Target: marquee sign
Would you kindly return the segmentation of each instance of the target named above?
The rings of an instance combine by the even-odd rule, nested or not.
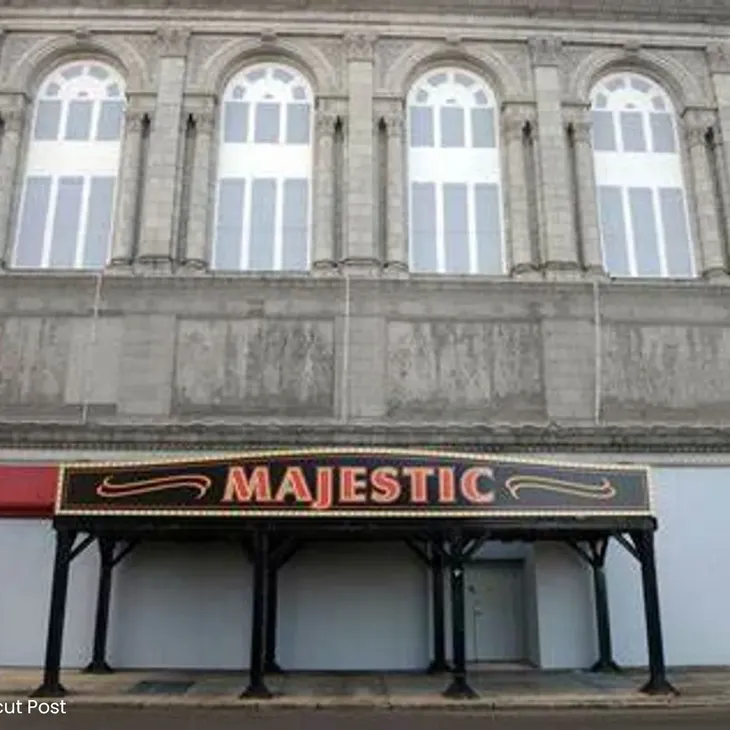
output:
[[[87,463],[62,466],[55,509],[56,515],[270,517],[423,517],[628,516],[652,514],[647,468],[643,467],[571,465],[513,459],[501,459],[479,454],[390,449],[345,449],[334,448],[247,453],[201,460],[125,464]]]

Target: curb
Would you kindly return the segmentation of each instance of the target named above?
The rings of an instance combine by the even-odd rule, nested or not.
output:
[[[238,709],[243,711],[340,710],[363,710],[467,712],[502,711],[573,710],[637,710],[686,709],[730,707],[730,696],[679,697],[565,698],[537,698],[533,700],[506,697],[493,699],[456,700],[420,698],[398,700],[390,698],[345,698],[317,699],[312,697],[292,698],[273,698],[269,700],[249,700],[232,697],[195,698],[191,697],[78,696],[71,693],[64,698],[48,698],[48,702],[64,699],[69,707],[133,709],[160,708]],[[0,701],[27,701],[25,696],[1,694]]]

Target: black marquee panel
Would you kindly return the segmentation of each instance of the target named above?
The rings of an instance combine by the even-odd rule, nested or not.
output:
[[[649,516],[653,514],[647,467],[601,466],[499,458],[481,454],[395,449],[332,448],[243,453],[209,459],[126,464],[89,463],[66,465],[61,469],[55,514],[61,515],[302,517],[452,517]]]

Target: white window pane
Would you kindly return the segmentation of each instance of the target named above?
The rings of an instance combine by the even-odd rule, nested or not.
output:
[[[621,112],[620,117],[624,152],[642,152],[647,150],[644,132],[641,112]]]
[[[258,103],[256,107],[255,134],[255,142],[260,143],[277,143],[279,140],[279,126],[280,108],[278,104],[272,103]]]
[[[434,135],[433,112],[431,108],[414,106],[410,108],[409,112],[410,128],[410,142],[412,147],[434,147]]]
[[[485,274],[503,274],[501,230],[502,227],[498,185],[480,183],[475,185],[474,194],[474,201],[476,225],[477,253],[477,272]]]
[[[282,236],[283,254],[282,269],[287,270],[306,270],[307,266],[308,224],[308,203],[309,187],[307,179],[290,179],[283,182],[283,221]]]
[[[434,183],[412,183],[411,218],[411,227],[412,239],[410,243],[413,270],[423,272],[434,272],[438,270],[435,214],[436,214],[435,187]]]
[[[254,179],[252,189],[249,264],[248,268],[252,270],[274,270],[274,252],[276,213],[276,179]]]
[[[68,106],[68,113],[66,121],[65,139],[70,140],[88,140],[90,136],[93,102],[85,100],[72,100]]]
[[[220,181],[216,222],[214,268],[224,270],[239,270],[241,266],[241,249],[246,181],[241,179],[226,179]]]
[[[308,144],[310,135],[310,106],[307,104],[287,104],[286,142],[290,144]]]
[[[668,272],[669,276],[688,277],[692,275],[692,257],[683,191],[677,188],[663,188],[658,191],[665,241]]]
[[[55,212],[52,233],[50,257],[50,267],[68,268],[73,267],[75,263],[78,240],[82,199],[84,187],[84,179],[80,177],[60,177],[58,184]]]
[[[440,110],[441,134],[441,147],[464,147],[464,114],[463,109],[452,107],[442,107]]]
[[[637,274],[641,276],[659,275],[661,271],[659,255],[657,230],[652,199],[653,195],[651,188],[630,188],[628,191],[634,241],[634,246],[637,265]]]
[[[19,267],[38,267],[42,264],[43,242],[47,218],[51,187],[51,177],[29,177],[26,182],[21,213],[19,223],[19,231],[15,261],[15,265]]]
[[[248,138],[248,122],[249,104],[240,102],[226,102],[224,105],[224,143],[245,143]]]
[[[598,190],[601,236],[607,272],[613,276],[630,276],[626,230],[621,188],[614,186],[600,186]]]
[[[58,136],[59,126],[61,111],[61,101],[52,100],[54,101],[43,100],[38,103],[33,136],[38,140],[56,140]]]
[[[476,108],[471,110],[472,134],[472,146],[476,148],[495,148],[494,114],[493,109],[487,108]]]
[[[661,153],[672,153],[676,152],[675,141],[674,127],[671,114],[661,113],[650,113],[650,122],[653,144],[653,151]]]
[[[443,185],[444,225],[444,238],[446,269],[446,273],[470,273],[467,201],[467,184],[448,183]]]
[[[121,135],[124,112],[124,103],[120,101],[104,101],[101,105],[96,136],[97,140],[104,141],[115,141],[120,139]]]
[[[594,111],[591,113],[592,121],[592,129],[593,147],[595,151],[615,151],[616,147],[615,132],[612,113],[607,111]]]
[[[85,239],[83,263],[86,268],[102,269],[107,263],[109,252],[115,182],[114,177],[92,177],[89,198]]]

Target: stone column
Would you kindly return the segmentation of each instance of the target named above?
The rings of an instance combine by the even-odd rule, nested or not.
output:
[[[569,192],[570,188],[566,137],[561,108],[561,89],[559,67],[561,55],[561,40],[555,37],[543,36],[530,39],[529,43],[531,51],[536,90],[539,163],[542,188],[539,192],[544,213],[541,223],[545,248],[545,270],[547,274],[577,272],[579,267],[575,239],[572,209]]]
[[[708,60],[718,109],[717,129],[720,133],[716,135],[720,143],[718,159],[721,168],[720,172],[723,194],[726,219],[724,223],[726,240],[730,242],[730,42],[710,44],[707,49]]]
[[[165,271],[170,271],[175,233],[175,215],[177,164],[180,151],[182,105],[185,79],[188,30],[174,27],[158,31],[159,49],[158,84],[155,112],[150,141],[142,219],[142,229],[138,259],[140,264]]]
[[[334,245],[335,216],[334,153],[334,136],[338,115],[328,110],[318,110],[316,114],[316,175],[315,186],[316,194],[313,201],[314,209],[314,225],[312,249],[312,269],[320,271],[330,271],[336,267]]]
[[[407,182],[406,178],[404,150],[405,128],[404,112],[402,108],[384,115],[387,137],[387,157],[386,161],[387,189],[387,208],[385,212],[387,219],[386,229],[387,233],[385,267],[389,272],[408,271],[408,260],[405,195]]]
[[[375,245],[374,196],[373,76],[374,37],[365,35],[353,35],[345,37],[348,59],[348,119],[346,193],[346,226],[344,264],[348,268],[370,273],[379,266]]]
[[[0,213],[0,268],[6,268],[12,259],[13,237],[12,223],[14,202],[17,198],[17,186],[22,184],[22,177],[20,167],[20,154],[21,144],[26,118],[25,105],[0,110],[4,126],[2,145],[0,149]]]
[[[121,162],[118,176],[110,261],[110,268],[129,267],[132,261],[138,228],[136,217],[141,212],[137,210],[140,180],[140,168],[142,152],[142,134],[147,113],[138,108],[128,107],[125,113],[124,135],[121,152]]]
[[[712,278],[726,275],[727,265],[724,249],[724,243],[719,221],[715,184],[709,158],[707,136],[714,122],[714,113],[706,110],[688,109],[685,113],[683,119],[688,147],[692,176],[694,198],[701,259],[699,270],[703,277]]]
[[[211,245],[211,228],[210,221],[213,208],[213,197],[214,181],[212,177],[213,153],[213,133],[215,126],[215,116],[212,101],[209,107],[193,114],[195,125],[195,135],[193,165],[190,184],[186,250],[184,254],[183,265],[192,269],[206,270],[210,265]]]
[[[530,229],[530,217],[525,152],[525,126],[533,115],[533,109],[527,105],[513,104],[504,104],[502,112],[502,137],[507,161],[506,184],[508,251],[509,273],[513,276],[528,275],[537,271],[537,266],[534,260]]]
[[[570,119],[572,129],[576,171],[576,185],[575,194],[577,198],[578,216],[578,223],[583,262],[589,274],[601,276],[605,274],[601,247],[596,182],[594,166],[594,156],[591,139],[592,125],[590,109],[586,107],[576,110]]]

